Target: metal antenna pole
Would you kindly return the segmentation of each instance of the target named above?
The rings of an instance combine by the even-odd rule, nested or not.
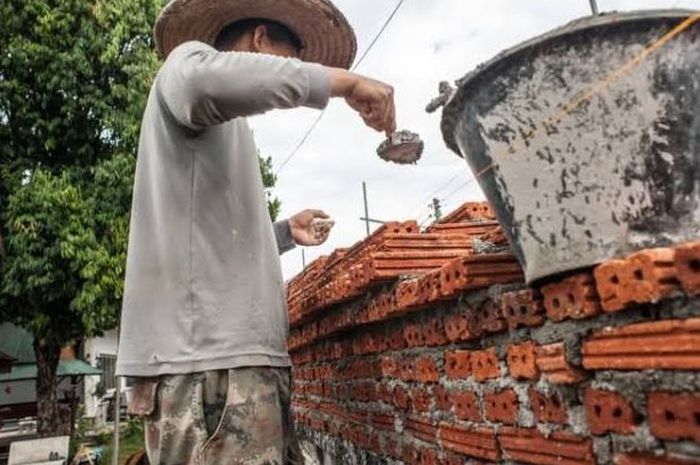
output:
[[[367,193],[366,184],[364,181],[362,184],[363,189],[364,207],[365,214],[366,232],[367,236],[371,235],[370,234],[370,225],[368,207]]]
[[[596,0],[589,0],[593,16],[594,15],[598,15],[599,13],[597,2]]]

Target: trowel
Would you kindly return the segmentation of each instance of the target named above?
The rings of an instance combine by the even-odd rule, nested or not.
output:
[[[402,130],[393,133],[377,148],[377,153],[383,160],[400,164],[415,164],[421,158],[424,148],[424,143],[418,134],[406,130]]]

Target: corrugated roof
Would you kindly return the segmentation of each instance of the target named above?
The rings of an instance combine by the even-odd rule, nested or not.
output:
[[[35,363],[35,356],[33,346],[33,337],[29,332],[10,323],[4,323],[0,325],[0,351],[15,358],[17,363]]]
[[[101,371],[80,360],[61,360],[58,365],[57,376],[61,377],[68,376],[91,376],[100,375]],[[35,379],[37,375],[37,366],[33,363],[13,365],[11,373],[0,373],[0,382],[4,382],[26,380]]]

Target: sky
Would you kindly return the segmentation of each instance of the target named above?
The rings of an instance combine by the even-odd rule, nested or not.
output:
[[[331,253],[336,248],[349,246],[366,236],[365,223],[360,220],[364,213],[362,182],[367,184],[370,217],[382,221],[415,219],[419,222],[427,221],[433,196],[440,199],[445,214],[465,202],[484,198],[465,161],[454,154],[444,144],[440,130],[440,113],[428,114],[424,110],[427,103],[438,94],[438,85],[441,80],[454,81],[503,50],[591,12],[589,0],[491,0],[478,2],[471,0],[405,0],[400,10],[356,72],[391,84],[395,88],[398,127],[419,133],[425,142],[424,156],[416,166],[401,166],[383,162],[375,153],[384,136],[371,130],[340,100],[332,100],[315,130],[293,159],[280,172],[274,194],[282,200],[282,218],[308,208],[323,209],[336,220],[336,225],[328,241],[323,246],[303,249],[307,264],[317,257]],[[297,109],[270,113],[251,120],[262,155],[271,156],[276,169],[287,158],[318,115],[316,110]],[[399,0],[334,0],[356,31],[360,55],[370,43],[397,4]],[[684,8],[700,10],[700,0],[597,0],[600,11],[625,11],[660,8]],[[281,257],[285,280],[303,270],[301,248],[297,248]]]

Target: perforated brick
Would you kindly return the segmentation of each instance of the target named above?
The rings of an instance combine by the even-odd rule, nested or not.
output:
[[[633,434],[639,421],[638,416],[628,401],[618,393],[609,391],[588,388],[585,392],[584,401],[587,421],[592,433],[596,435],[601,435],[611,432],[626,435]]]
[[[511,376],[517,379],[535,379],[539,377],[539,370],[536,363],[536,347],[533,342],[529,341],[524,343],[516,345],[510,344],[507,348],[507,362],[509,371]]]

